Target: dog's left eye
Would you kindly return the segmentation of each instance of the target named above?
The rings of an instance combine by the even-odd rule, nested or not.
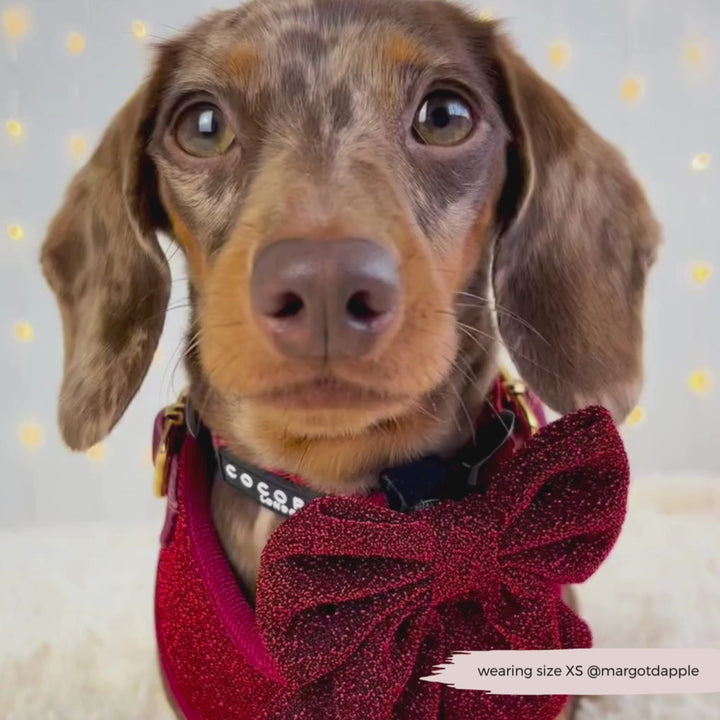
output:
[[[185,152],[193,156],[207,158],[222,155],[229,149],[235,138],[233,132],[223,114],[219,108],[209,103],[198,103],[187,108],[181,113],[176,123],[176,129],[175,133],[178,144]]]
[[[443,90],[433,92],[423,100],[413,122],[413,129],[416,137],[422,144],[440,146],[451,146],[460,144],[470,136],[475,125],[472,111],[465,99],[455,92]]]

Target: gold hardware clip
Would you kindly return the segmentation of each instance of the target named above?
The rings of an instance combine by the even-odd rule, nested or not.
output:
[[[156,453],[154,461],[154,479],[153,488],[155,496],[159,498],[165,496],[167,491],[166,482],[166,476],[168,456],[168,441],[170,432],[172,428],[180,426],[184,423],[186,395],[186,391],[183,391],[177,401],[165,408],[161,436]]]
[[[538,418],[530,406],[527,400],[528,389],[525,383],[519,380],[512,379],[505,369],[501,370],[501,376],[503,383],[503,389],[509,394],[520,409],[533,435],[540,429],[540,423]]]

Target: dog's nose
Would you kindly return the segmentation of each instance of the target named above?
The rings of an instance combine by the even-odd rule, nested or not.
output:
[[[313,358],[360,357],[370,352],[381,337],[389,331],[400,308],[400,280],[397,262],[390,252],[374,242],[359,238],[346,238],[334,240],[284,239],[276,241],[262,249],[255,258],[250,285],[252,309],[260,325],[279,350],[287,356]]]

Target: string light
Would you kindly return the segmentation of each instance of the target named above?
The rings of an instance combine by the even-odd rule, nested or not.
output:
[[[644,93],[644,85],[642,79],[636,76],[628,76],[622,81],[620,90],[622,99],[627,102],[635,102],[639,100]]]
[[[34,328],[30,323],[22,321],[15,324],[13,328],[13,334],[18,341],[26,343],[31,342],[34,338]]]
[[[106,454],[106,448],[104,443],[98,443],[87,450],[86,454],[89,459],[94,462],[98,463],[102,462],[105,458]]]
[[[710,157],[706,152],[696,154],[692,159],[691,164],[692,169],[699,172],[705,170],[709,167],[710,161]]]
[[[6,129],[8,134],[11,138],[18,139],[23,136],[24,132],[24,128],[20,121],[14,118],[6,120]]]
[[[709,393],[712,387],[712,376],[707,370],[697,370],[692,372],[688,379],[688,385],[691,391],[692,392],[697,395],[705,395]]]
[[[694,286],[703,286],[707,284],[713,273],[713,266],[707,262],[696,262],[691,265],[690,271],[691,273],[691,281]]]
[[[72,32],[67,36],[66,46],[71,55],[80,55],[85,49],[85,40],[82,34],[78,32]]]
[[[706,40],[702,39],[697,39],[686,44],[683,49],[682,56],[683,63],[687,71],[695,75],[703,75],[712,68],[712,58],[710,49]]]
[[[571,47],[568,42],[560,41],[555,41],[550,44],[548,48],[548,60],[551,66],[555,69],[561,69],[565,67],[569,64],[571,56]]]
[[[44,443],[44,432],[42,426],[34,422],[26,422],[21,425],[18,432],[18,436],[20,441],[23,446],[29,449],[37,449]]]
[[[636,406],[631,412],[628,416],[625,423],[630,426],[636,426],[644,422],[646,415],[645,409],[640,406]]]
[[[24,237],[24,230],[20,225],[16,224],[10,224],[7,228],[7,233],[10,239],[14,241],[21,241]]]
[[[152,362],[151,363],[151,367],[155,367],[162,363],[164,359],[164,352],[162,347],[158,347],[153,356]]]
[[[30,17],[28,11],[23,7],[10,7],[3,11],[2,21],[4,34],[10,39],[16,41],[21,40],[28,32],[30,25]]]
[[[139,40],[143,40],[147,37],[148,31],[146,23],[140,20],[135,20],[132,24],[132,32],[135,38]]]
[[[700,44],[696,43],[691,43],[686,46],[684,50],[684,59],[687,64],[692,65],[696,65],[701,63],[704,55],[704,50]]]
[[[83,157],[87,151],[87,141],[82,135],[74,135],[69,138],[68,147],[70,156],[73,160],[77,160]]]

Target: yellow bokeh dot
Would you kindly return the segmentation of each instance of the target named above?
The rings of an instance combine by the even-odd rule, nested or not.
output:
[[[6,121],[6,128],[9,135],[13,138],[20,138],[23,134],[24,131],[21,123],[18,119],[11,118]]]
[[[22,321],[15,324],[13,329],[13,333],[16,339],[21,342],[31,342],[34,338],[34,328],[30,323]]]
[[[710,157],[706,152],[696,154],[692,159],[691,164],[692,169],[696,171],[701,171],[705,170],[709,167],[710,161]]]
[[[4,10],[3,15],[3,31],[8,38],[14,40],[20,40],[26,35],[30,25],[30,19],[28,11],[22,7],[11,7]]]
[[[79,55],[85,50],[85,37],[79,32],[73,32],[68,35],[66,42],[67,51],[74,55]]]
[[[713,266],[708,262],[696,262],[691,265],[690,271],[692,284],[698,286],[704,286],[709,280],[713,273]]]
[[[550,44],[548,48],[548,60],[551,66],[556,69],[560,69],[565,67],[569,64],[571,56],[571,47],[568,42],[560,41],[555,41]]]
[[[629,415],[626,420],[626,424],[631,426],[635,426],[641,424],[645,419],[646,413],[643,407],[638,406],[633,409]]]
[[[696,39],[687,43],[683,48],[682,56],[683,62],[687,70],[693,73],[704,72],[711,68],[712,61],[710,49],[705,39]]]
[[[44,440],[44,432],[42,426],[35,422],[26,422],[21,425],[19,429],[18,436],[20,441],[23,446],[29,449],[35,449],[41,446]]]
[[[162,348],[158,347],[153,356],[151,364],[152,367],[155,367],[164,361],[164,352]]]
[[[135,38],[141,40],[147,38],[148,31],[146,23],[140,20],[135,20],[132,24],[132,32]]]
[[[683,55],[685,62],[691,65],[696,65],[702,62],[704,55],[704,48],[698,43],[691,43],[685,46]]]
[[[10,224],[7,228],[7,233],[10,239],[16,241],[21,241],[24,237],[24,232],[23,228],[19,225],[15,224]]]
[[[82,135],[73,135],[69,138],[68,145],[69,153],[72,159],[76,160],[81,158],[87,153],[87,141]]]
[[[98,443],[87,450],[86,455],[87,453],[88,458],[94,462],[102,462],[106,455],[106,446],[102,443]]]
[[[488,22],[494,21],[496,19],[496,15],[494,11],[487,8],[479,10],[478,17],[481,21]]]
[[[689,375],[688,382],[689,389],[695,394],[700,395],[704,395],[710,392],[713,383],[711,374],[705,370],[696,370]]]
[[[628,76],[622,81],[620,90],[622,99],[627,102],[636,102],[641,98],[644,92],[644,85],[642,79],[636,76]]]

